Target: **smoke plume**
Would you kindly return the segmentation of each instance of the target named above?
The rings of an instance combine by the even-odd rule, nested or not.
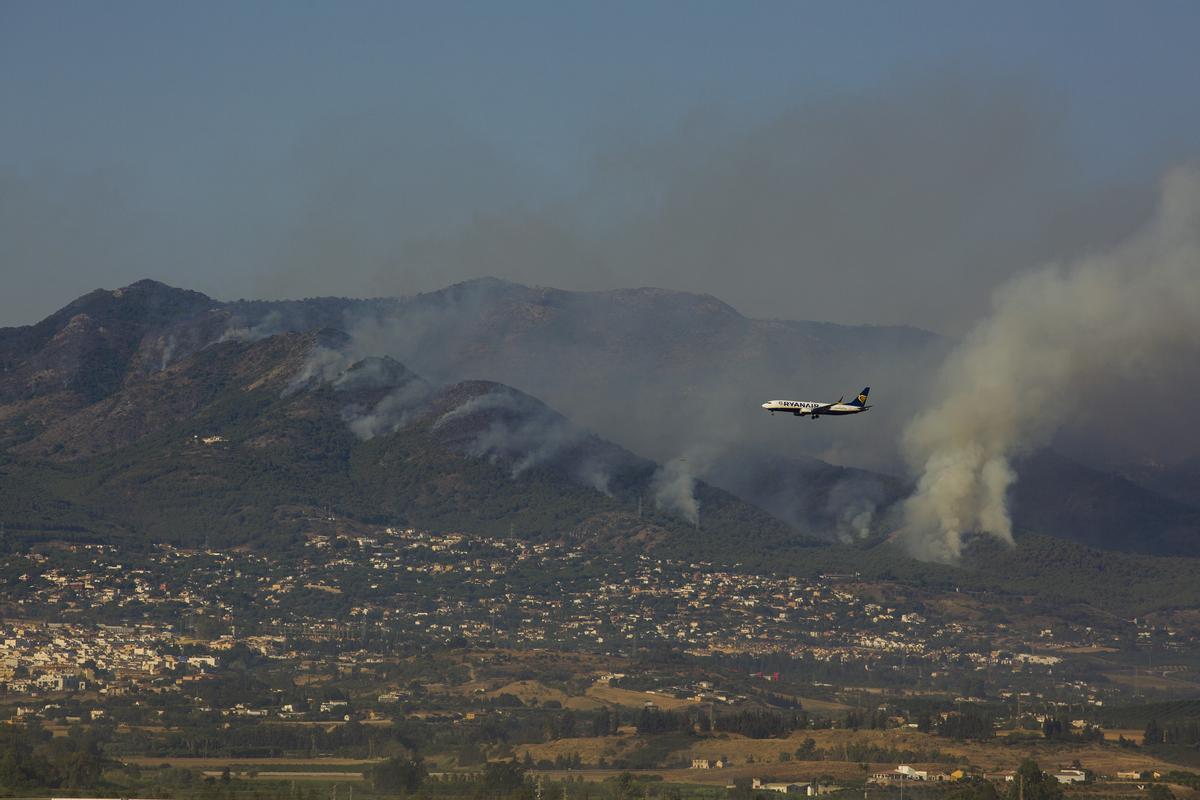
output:
[[[630,465],[618,463],[623,459],[611,448],[601,447],[589,433],[530,397],[506,387],[498,387],[486,394],[473,397],[440,416],[432,426],[447,442],[472,456],[508,464],[511,477],[516,478],[537,467],[552,465],[563,470],[572,481],[609,495],[613,472]]]
[[[369,440],[377,436],[395,432],[407,426],[432,394],[432,387],[422,378],[408,371],[406,367],[389,358],[369,357],[357,362],[333,381],[335,390],[353,395],[359,391],[386,390],[384,396],[368,408],[357,402],[351,402],[342,409],[342,417],[354,434],[361,440]]]
[[[291,379],[283,392],[283,396],[288,396],[314,385],[333,381],[347,369],[350,364],[347,354],[337,349],[318,345],[308,356],[298,372]]]
[[[165,342],[162,347],[159,371],[164,371],[170,365],[172,357],[176,349],[176,338],[172,335],[168,335]]]
[[[1006,493],[1016,478],[1010,459],[1049,442],[1057,430],[1086,403],[1089,389],[1192,371],[1200,352],[1200,170],[1178,169],[1164,180],[1157,215],[1139,232],[1112,249],[1066,265],[1052,265],[1013,279],[994,295],[992,312],[948,359],[941,372],[939,399],[909,425],[902,438],[906,456],[920,476],[916,491],[905,503],[905,540],[916,557],[953,562],[960,556],[964,534],[986,533],[1011,544],[1013,533]],[[1126,407],[1111,408],[1114,419],[1149,412],[1157,397],[1149,392]]]
[[[708,476],[720,459],[726,448],[725,444],[713,439],[699,438],[681,455],[664,463],[653,475],[650,488],[657,508],[681,516],[694,525],[699,526],[701,506],[696,494],[697,481]]]
[[[675,459],[663,465],[653,476],[651,487],[656,507],[669,512],[679,514],[694,525],[699,525],[700,504],[695,495],[696,480],[685,459]]]

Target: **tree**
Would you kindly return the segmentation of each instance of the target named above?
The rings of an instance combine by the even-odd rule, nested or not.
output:
[[[628,772],[623,772],[617,779],[616,793],[615,794],[616,800],[637,800],[643,796],[643,790],[632,773]]]
[[[960,782],[946,795],[946,800],[1001,800],[993,782],[983,779],[969,779]]]
[[[1009,792],[1009,800],[1062,800],[1063,794],[1062,785],[1052,776],[1042,771],[1037,763],[1029,758],[1021,763]]]
[[[498,794],[510,794],[515,792],[523,786],[525,782],[526,768],[514,760],[491,762],[486,765],[483,776],[484,785],[491,792]],[[527,751],[526,756],[530,758]]]
[[[735,778],[733,782],[733,787],[729,794],[730,800],[752,800],[754,796],[753,792],[751,779],[747,778]]]
[[[370,780],[375,791],[384,794],[412,794],[418,790],[428,774],[422,759],[417,756],[412,758],[393,757],[375,766],[370,773]]]
[[[798,760],[812,760],[816,752],[816,743],[814,739],[810,738],[806,738],[802,745],[795,750],[795,755]]]
[[[1155,783],[1150,786],[1148,793],[1148,800],[1175,800],[1175,796],[1166,785],[1159,783]]]

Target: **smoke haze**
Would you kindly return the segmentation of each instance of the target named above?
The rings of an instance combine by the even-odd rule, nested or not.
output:
[[[1176,393],[1195,378],[1195,365],[1200,359],[1200,170],[1182,167],[1165,177],[1157,214],[1144,229],[1116,247],[1065,265],[1053,265],[1018,277],[996,292],[993,312],[965,340],[941,370],[939,401],[911,423],[903,437],[905,453],[920,479],[916,493],[905,502],[906,540],[912,552],[922,558],[952,561],[960,556],[964,533],[987,533],[1011,544],[1013,531],[1006,498],[1015,476],[1010,459],[1050,442],[1059,427],[1089,401],[1089,390],[1125,380],[1159,388],[1126,398],[1126,402],[1108,409],[1113,425],[1144,414],[1178,414]]]
[[[504,4],[269,4],[214,13],[202,4],[16,4],[5,5],[0,26],[0,326],[32,323],[84,291],[150,277],[224,298],[401,297],[321,322],[350,332],[348,346],[319,351],[289,390],[337,379],[364,357],[391,356],[437,386],[468,379],[501,381],[544,401],[581,426],[663,464],[652,503],[698,518],[697,480],[750,492],[781,468],[769,494],[774,513],[848,541],[871,535],[901,480],[848,474],[817,485],[804,457],[918,478],[921,487],[907,506],[907,541],[925,558],[955,559],[966,531],[1010,538],[1011,457],[1046,443],[1113,463],[1194,457],[1198,415],[1137,412],[1165,395],[1196,397],[1200,376],[1179,366],[1188,349],[1187,271],[1190,172],[1172,175],[1154,222],[1155,182],[1168,164],[1198,156],[1200,104],[1188,102],[1198,65],[1196,3],[1154,9],[1052,3],[1033,24],[1019,6],[710,5],[682,15],[667,4],[550,4],[516,14]],[[757,404],[776,397],[832,401],[870,382],[876,408],[853,421],[769,419]],[[582,433],[556,427],[473,432],[470,448],[487,458],[520,450],[550,461]],[[413,383],[344,415],[356,435],[369,439],[403,427],[430,389]],[[304,328],[323,310],[242,308],[225,336],[246,340]],[[422,300],[420,294],[486,276],[608,296],[516,291],[481,281]],[[163,368],[201,344],[183,337],[164,339],[156,365]],[[612,291],[642,285],[692,292],[675,314],[661,295]],[[579,479],[607,492],[612,471],[597,462]],[[823,329],[779,320],[826,320],[845,327]],[[944,354],[973,329],[940,374]],[[1016,277],[1018,271],[1046,263],[1067,264]]]
[[[1088,176],[1072,154],[1066,124],[1051,97],[1030,81],[965,71],[952,78],[911,75],[862,92],[784,103],[768,112],[744,117],[732,106],[701,106],[655,132],[611,131],[583,144],[578,173],[567,183],[541,180],[522,163],[433,111],[344,113],[312,124],[259,162],[213,164],[201,193],[160,203],[132,166],[89,174],[0,168],[0,258],[10,271],[0,309],[9,324],[37,319],[65,294],[150,276],[222,297],[402,296],[485,275],[580,291],[650,285],[714,294],[751,316],[912,325],[955,335],[985,309],[988,292],[1017,266],[1063,257],[1128,231],[1145,211],[1142,184]]]

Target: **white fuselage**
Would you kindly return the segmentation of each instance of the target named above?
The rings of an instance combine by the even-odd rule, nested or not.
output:
[[[859,413],[866,410],[868,406],[861,406],[842,403],[830,403],[789,400],[772,400],[762,404],[762,408],[773,413],[777,412],[790,413],[798,416],[811,414],[820,415],[842,415]]]

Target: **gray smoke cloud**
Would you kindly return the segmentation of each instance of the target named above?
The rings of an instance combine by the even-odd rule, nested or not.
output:
[[[575,195],[554,202],[486,210],[449,232],[402,240],[371,274],[373,290],[387,294],[433,289],[453,280],[495,275],[519,282],[580,290],[649,285],[712,293],[753,316],[916,325],[955,334],[986,310],[989,291],[1012,274],[1013,267],[1062,257],[1081,245],[1120,235],[1138,215],[1139,192],[1099,184],[1080,175],[1054,101],[1030,84],[976,74],[933,79],[896,81],[871,92],[804,103],[751,122],[712,110],[694,112],[666,136],[653,139],[618,138],[601,144],[586,183]]]
[[[770,456],[813,452],[870,466],[888,463],[893,456],[880,442],[892,442],[910,411],[910,390],[945,354],[944,340],[918,331],[827,326],[750,320],[714,298],[657,290],[588,294],[535,289],[489,279],[460,285],[429,295],[357,304],[330,303],[327,317],[305,314],[284,323],[302,328],[335,324],[349,330],[349,340],[337,349],[316,348],[288,390],[334,380],[359,359],[387,355],[440,385],[481,378],[512,386],[569,415],[573,424],[535,409],[509,416],[457,443],[472,456],[511,460],[515,476],[549,462],[565,469],[574,481],[611,495],[615,464],[581,445],[588,430],[664,465],[645,499],[659,509],[698,521],[697,480],[730,490],[811,535],[845,539],[862,539],[874,522],[882,493],[878,481],[846,478],[836,485],[809,475],[764,489]],[[766,415],[758,406],[765,398],[798,396],[832,401],[861,387],[868,377],[884,386],[886,401],[860,424],[820,423]],[[356,435],[366,439],[404,427],[422,396],[403,389],[368,408],[361,403],[346,407],[342,415]],[[523,395],[499,393],[470,401],[445,416],[437,428],[478,411],[521,411],[512,405]],[[239,311],[247,319],[230,325],[241,335],[256,327],[251,306]],[[259,305],[265,323],[273,324],[279,314]],[[813,461],[812,470],[830,469]]]
[[[832,517],[835,521],[836,539],[845,544],[854,544],[868,539],[872,533],[881,508],[889,498],[887,491],[878,478],[853,475],[840,480],[827,492],[823,510],[826,517]]]
[[[214,164],[202,206],[166,204],[147,190],[137,170],[103,170],[91,175],[0,168],[0,256],[8,271],[0,311],[4,324],[35,321],[74,293],[151,277],[227,296],[409,295],[492,274],[516,281],[583,290],[649,285],[713,293],[752,316],[913,324],[954,334],[985,308],[987,292],[1019,265],[1057,258],[1098,236],[1119,235],[1136,216],[1143,191],[1103,184],[1085,175],[1071,149],[1060,105],[1035,82],[957,68],[939,76],[911,75],[853,95],[808,98],[751,117],[718,108],[695,109],[654,135],[611,132],[587,142],[569,183],[542,183],[531,169],[437,114],[350,114],[302,129],[265,164]]]
[[[360,403],[351,402],[342,409],[342,417],[352,432],[361,440],[369,440],[377,436],[396,432],[408,426],[420,411],[433,392],[433,387],[422,378],[413,374],[397,362],[383,358],[367,358],[356,362],[332,381],[334,389],[341,392],[369,391],[375,389],[386,389],[386,394],[367,409]]]
[[[299,369],[284,388],[282,395],[287,396],[317,384],[332,382],[345,372],[354,360],[350,355],[338,349],[322,346],[318,346],[313,348]]]
[[[222,235],[200,238],[172,228],[190,216],[172,213],[151,226],[135,184],[120,173],[86,181],[0,174],[0,205],[21,213],[0,214],[0,260],[30,271],[30,287],[71,272],[73,263],[99,264],[123,282],[176,264],[173,283],[204,277],[203,289],[223,295],[246,288],[269,297],[330,293],[406,295],[485,275],[576,290],[652,284],[712,293],[753,317],[814,318],[873,323],[903,322],[955,333],[977,316],[991,287],[1011,276],[1013,265],[1039,263],[1121,238],[1150,212],[1144,187],[1107,185],[1079,169],[1057,104],[1030,81],[956,70],[953,76],[911,76],[850,96],[816,97],[751,118],[702,109],[657,136],[607,135],[590,143],[595,153],[567,193],[527,184],[526,171],[474,138],[431,119],[419,131],[368,115],[342,119],[323,132],[306,131],[255,184],[280,187],[289,204],[276,208],[252,192],[221,193],[220,215],[207,223]],[[658,357],[612,362],[640,348],[613,344],[647,334],[619,320],[593,319],[534,349],[517,340],[521,331],[489,329],[487,292],[466,290],[437,307],[405,302],[325,323],[351,331],[354,351],[348,356],[306,366],[293,391],[311,380],[333,380],[359,357],[389,354],[437,384],[478,377],[507,383],[544,400],[589,430],[666,464],[700,446],[719,452],[704,469],[694,465],[667,482],[684,490],[688,477],[734,488],[714,474],[732,446],[764,455],[806,455],[882,471],[899,471],[901,430],[921,407],[945,340],[925,355],[849,346],[868,331],[850,330],[817,341],[784,325],[757,335],[782,345],[769,356],[750,338],[706,364],[686,363],[687,348],[642,348]],[[853,480],[835,491],[801,485],[796,523],[838,538],[858,538],[880,522],[871,486]],[[769,397],[830,400],[872,383],[877,407],[861,419],[809,422],[766,417],[756,406]],[[356,434],[368,439],[407,424],[411,396],[400,395],[345,413]],[[274,312],[230,325],[229,338],[257,338],[304,325]],[[1181,438],[1167,429],[1127,445],[1153,451]],[[1002,460],[976,469],[992,485],[1007,483]],[[41,219],[65,219],[89,235],[75,240]],[[531,328],[557,309],[549,303],[524,309]],[[610,490],[604,463],[589,469],[588,485]],[[688,341],[690,329],[669,326],[648,334]],[[170,246],[142,239],[161,227]],[[179,241],[207,241],[208,245],[180,253]],[[109,239],[133,243],[114,252],[100,245]],[[507,347],[488,348],[489,336],[510,338]],[[117,264],[137,264],[135,272],[112,272]]]
[[[1089,390],[1121,381],[1149,382],[1169,375],[1177,386],[1179,372],[1193,380],[1200,360],[1200,170],[1192,167],[1173,170],[1163,181],[1158,212],[1145,228],[1115,247],[1064,265],[1052,265],[1015,278],[995,294],[993,312],[970,333],[941,369],[939,399],[906,428],[903,449],[920,477],[916,492],[904,504],[905,540],[913,555],[948,562],[960,558],[965,533],[986,533],[1010,544],[1014,538],[1006,494],[1016,477],[1010,459],[1051,441],[1056,431],[1088,401]],[[1114,420],[1153,412],[1159,399],[1151,392],[1110,410]]]
[[[603,455],[591,455],[582,459],[569,457],[581,450],[587,450],[588,432],[546,408],[532,398],[505,388],[498,388],[485,394],[473,397],[440,416],[432,425],[432,431],[445,431],[451,442],[473,457],[505,462],[509,465],[511,477],[517,478],[533,468],[562,461],[569,465],[571,480],[605,494],[611,494],[609,487],[615,465],[605,462]],[[488,420],[485,426],[478,426],[475,421],[480,418]]]
[[[176,339],[174,335],[168,335],[162,345],[161,355],[160,359],[159,372],[164,370],[171,364],[171,359],[175,352],[177,344]]]
[[[656,507],[667,512],[678,514],[694,525],[699,525],[700,505],[695,495],[696,479],[690,464],[682,457],[667,462],[658,469],[652,479],[650,487]]]

